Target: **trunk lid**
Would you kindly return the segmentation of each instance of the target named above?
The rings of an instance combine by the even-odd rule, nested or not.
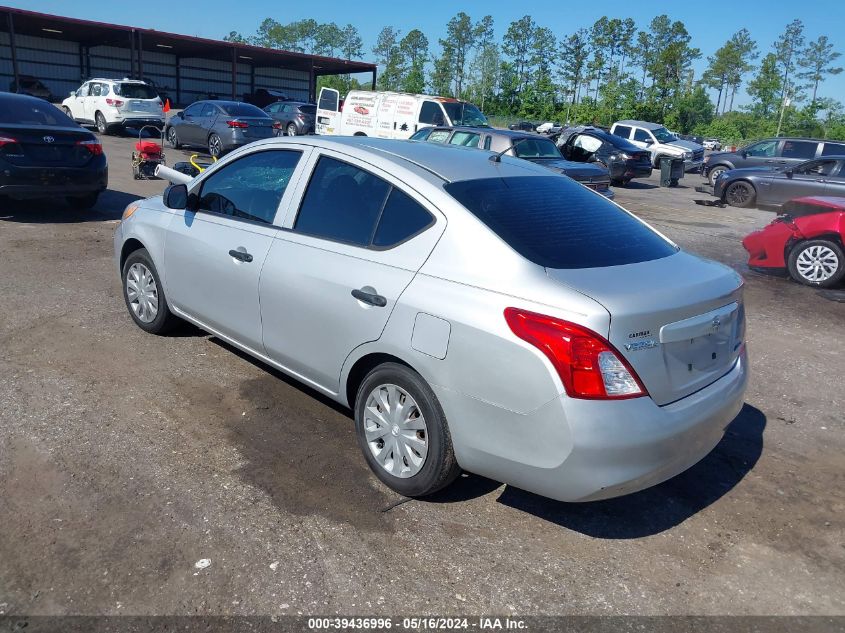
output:
[[[548,269],[547,273],[551,278],[593,298],[607,309],[611,317],[608,339],[633,367],[654,401],[661,406],[683,398],[711,384],[730,371],[739,355],[744,336],[745,319],[742,295],[742,279],[736,272],[720,264],[703,260],[683,251],[665,258],[622,266],[586,269]]]
[[[0,129],[0,137],[14,139],[16,143],[6,143],[0,146],[0,159],[17,166],[26,167],[82,167],[92,159],[91,151],[77,144],[81,141],[93,141],[97,139],[91,133],[78,127],[70,127],[66,128],[9,124],[1,124]]]
[[[275,135],[275,131],[273,127],[274,121],[271,117],[256,117],[240,116],[227,119],[228,120],[234,120],[240,122],[245,123],[249,126],[243,129],[244,136],[254,138],[267,138]]]

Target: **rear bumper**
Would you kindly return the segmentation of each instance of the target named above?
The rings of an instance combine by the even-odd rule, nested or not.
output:
[[[76,168],[48,167],[16,167],[5,164],[0,169],[0,195],[16,198],[42,198],[54,196],[81,195],[104,191],[108,185],[108,169],[103,156],[102,164],[94,167]]]
[[[274,128],[269,128],[267,134],[260,136],[247,136],[238,130],[231,130],[229,133],[221,135],[221,140],[225,151],[230,151],[239,148],[255,141],[262,140],[266,138],[272,138],[276,136],[276,132]]]
[[[562,396],[534,411],[523,415],[505,411],[441,388],[434,388],[451,424],[454,447],[460,464],[466,470],[560,501],[591,501],[629,494],[660,483],[684,471],[705,457],[720,441],[726,428],[742,408],[748,376],[747,355],[743,352],[730,372],[704,389],[669,405],[659,406],[649,397],[618,401],[594,401],[570,399]]]
[[[612,172],[612,176],[614,180],[627,180],[635,178],[642,178],[649,177],[652,172],[652,167],[650,163],[645,164],[638,162],[616,163]]]

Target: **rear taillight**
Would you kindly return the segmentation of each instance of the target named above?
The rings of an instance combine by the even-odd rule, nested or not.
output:
[[[8,137],[0,137],[0,148],[4,147],[2,146],[13,144],[17,144],[18,141],[16,139]]]
[[[277,121],[274,121],[272,127],[277,130],[281,130],[282,129],[282,125],[281,122]]]
[[[248,123],[242,121],[230,120],[226,122],[229,128],[236,129],[245,129],[249,127]]]
[[[645,396],[647,392],[632,368],[607,340],[587,328],[559,319],[511,307],[504,310],[504,317],[514,334],[542,351],[551,362],[560,377],[569,397],[585,399],[621,399]]]
[[[107,106],[108,105],[116,107],[120,107],[124,105],[124,101],[123,100],[107,98],[106,99]]]
[[[85,141],[78,141],[75,145],[81,146],[88,150],[93,156],[98,156],[103,154],[103,148],[99,141],[95,140],[87,140]]]

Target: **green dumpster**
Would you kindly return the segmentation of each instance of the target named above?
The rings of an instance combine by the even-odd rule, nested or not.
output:
[[[684,177],[684,160],[681,158],[664,157],[660,158],[660,185],[663,187],[674,187],[678,185],[678,181]]]

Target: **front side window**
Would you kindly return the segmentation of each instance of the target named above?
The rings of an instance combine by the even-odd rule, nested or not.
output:
[[[818,143],[814,141],[785,141],[783,146],[782,155],[783,158],[796,158],[807,159],[815,157]]]
[[[94,83],[91,85],[90,96],[102,96],[102,85],[99,83]]]
[[[450,144],[471,147],[477,147],[479,143],[480,138],[479,134],[462,131],[456,131],[449,141]]]
[[[497,177],[453,182],[444,186],[445,190],[512,248],[528,260],[543,267],[557,269],[596,268],[629,264],[664,258],[677,252],[676,247],[632,216],[615,205],[569,179],[556,176]]]
[[[648,131],[641,129],[637,128],[634,133],[634,141],[647,142],[654,141]]]
[[[199,116],[204,117],[211,117],[217,115],[217,108],[213,105],[209,103],[204,104]]]
[[[489,127],[489,122],[477,107],[469,103],[461,102],[444,102],[443,106],[451,121],[451,125],[457,126],[480,127]]]
[[[205,104],[201,103],[195,103],[190,106],[183,111],[183,116],[200,116],[201,113]]]
[[[279,112],[280,108],[280,104],[278,103],[273,103],[265,108],[265,111],[268,112],[272,113]]]
[[[237,218],[272,224],[278,207],[292,175],[301,156],[301,152],[285,150],[273,150],[253,153],[227,165],[209,176],[202,184],[199,209]]]
[[[670,143],[679,139],[664,127],[660,127],[652,131],[652,133],[659,143]]]
[[[422,105],[419,116],[419,122],[424,124],[437,125],[443,125],[445,122],[445,118],[442,110],[439,104],[431,101],[425,101]]]
[[[775,156],[777,148],[778,142],[777,140],[770,140],[757,143],[750,146],[745,150],[746,154],[750,156],[771,157]]]

